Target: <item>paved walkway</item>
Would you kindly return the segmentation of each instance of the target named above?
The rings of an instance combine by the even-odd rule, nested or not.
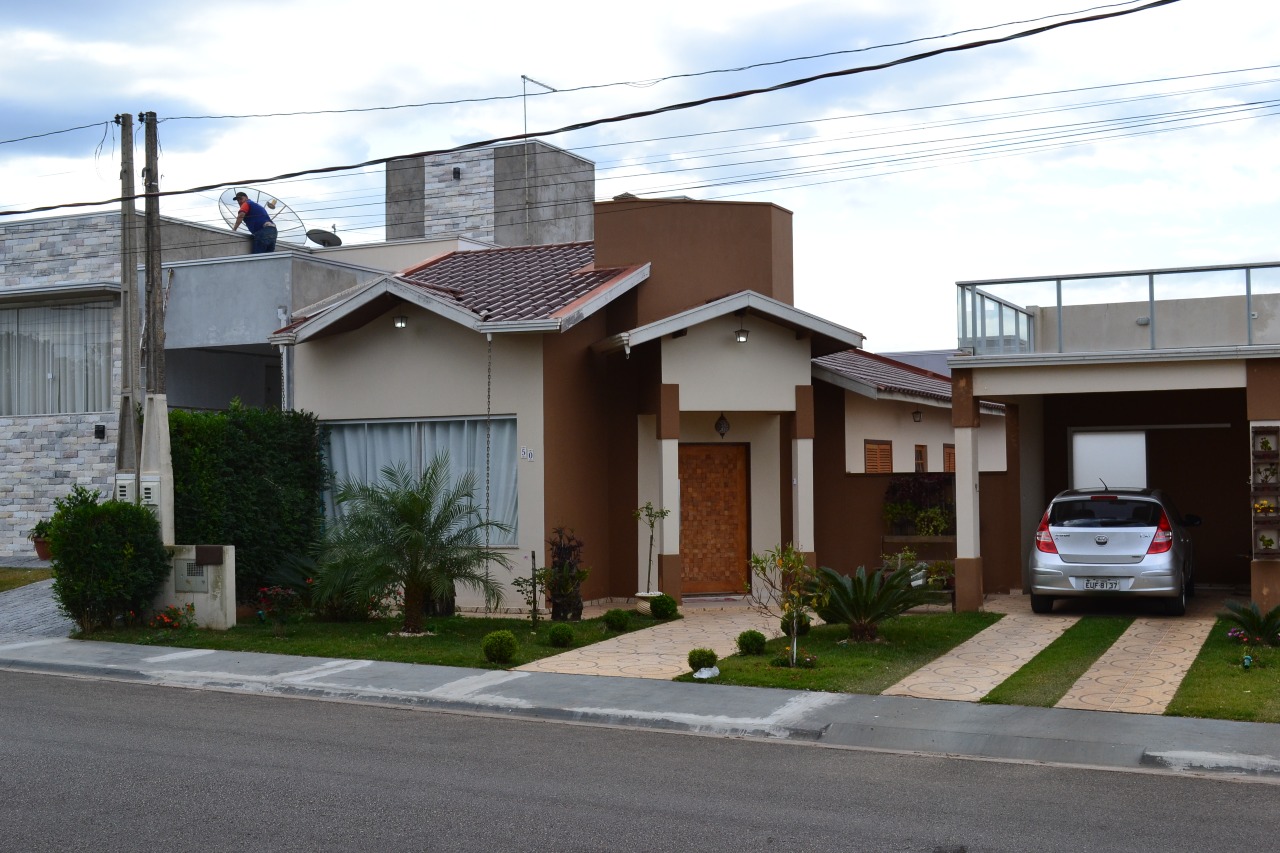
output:
[[[75,627],[75,623],[61,614],[52,596],[53,580],[49,579],[0,593],[0,637],[67,637]]]
[[[689,671],[687,660],[689,651],[695,648],[710,648],[723,658],[737,652],[736,639],[742,631],[753,629],[772,637],[781,635],[778,620],[751,611],[739,598],[701,600],[691,597],[680,607],[684,618],[662,623],[641,631],[635,631],[598,643],[516,667],[520,671],[591,675],[605,675],[668,680]],[[604,612],[609,607],[596,605],[584,609],[584,617],[591,618]]]

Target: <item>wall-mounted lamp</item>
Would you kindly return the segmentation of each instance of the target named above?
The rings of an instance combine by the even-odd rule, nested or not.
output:
[[[394,316],[394,327],[398,329],[402,329],[407,327],[407,316],[403,315]]]
[[[918,409],[912,412],[912,418],[913,422],[920,423],[922,420],[922,412]]]
[[[714,428],[721,438],[723,439],[730,429],[730,423],[722,412],[714,424]]]
[[[736,312],[735,313],[740,319],[741,326],[734,333],[736,343],[747,343],[749,332],[742,321],[745,315],[745,308]]]
[[[458,181],[461,177],[461,168],[454,166],[452,172],[453,180]]]

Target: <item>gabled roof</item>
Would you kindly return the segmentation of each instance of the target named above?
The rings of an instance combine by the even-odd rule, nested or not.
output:
[[[393,276],[386,276],[348,293],[334,303],[305,309],[294,323],[278,331],[271,341],[287,344],[358,328],[399,302],[408,302],[483,333],[565,331],[649,277],[649,264],[625,267],[595,268],[593,243],[571,243],[448,253]]]
[[[879,355],[861,350],[846,350],[813,359],[813,373],[814,377],[870,398],[922,403],[949,407],[952,401],[952,384],[948,377]],[[982,410],[990,412],[1003,412],[1003,406],[982,402]]]
[[[741,291],[602,340],[592,347],[598,352],[629,351],[632,347],[676,333],[716,318],[739,313],[768,318],[778,324],[810,337],[815,352],[829,352],[852,346],[861,346],[864,341],[862,334],[795,308],[790,305],[753,291]]]

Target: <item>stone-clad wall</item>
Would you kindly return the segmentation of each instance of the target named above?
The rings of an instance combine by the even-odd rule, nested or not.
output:
[[[119,243],[119,216],[114,213],[6,223],[0,226],[0,287],[51,285],[63,282],[118,281],[120,264]]]
[[[121,363],[119,307],[113,313],[112,412],[0,417],[0,556],[35,556],[26,535],[35,522],[52,514],[54,499],[68,494],[76,483],[96,488],[108,495],[114,473]],[[0,287],[37,286],[73,281],[119,281],[119,215],[109,213],[6,223],[0,227]],[[103,423],[107,435],[102,439],[94,438],[94,426]]]
[[[423,236],[460,236],[488,242],[494,241],[494,153],[491,148],[424,158],[424,167],[425,227]],[[459,168],[459,178],[455,180],[452,173],[455,167]]]

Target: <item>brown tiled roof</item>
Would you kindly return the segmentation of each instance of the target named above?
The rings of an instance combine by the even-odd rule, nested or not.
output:
[[[594,243],[576,243],[454,252],[434,259],[400,274],[399,279],[421,287],[435,297],[452,301],[489,321],[553,319],[577,300],[622,274],[627,268],[594,268]]]
[[[831,354],[814,359],[814,363],[829,370],[872,385],[879,391],[902,393],[950,402],[952,389],[951,380],[944,376],[872,353],[854,349]]]

